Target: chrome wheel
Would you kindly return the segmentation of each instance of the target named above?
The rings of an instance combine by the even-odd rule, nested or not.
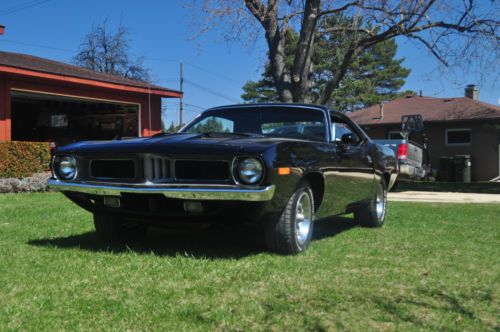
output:
[[[377,218],[379,221],[383,221],[385,216],[386,206],[386,194],[382,185],[379,185],[377,190],[375,206],[376,208],[376,212]]]
[[[311,241],[314,227],[314,214],[315,208],[313,199],[314,195],[312,189],[307,181],[302,181],[289,199],[285,207],[280,214],[278,219],[270,215],[271,219],[266,219],[265,230],[266,244],[270,250],[279,253],[288,255],[301,253],[307,249]]]
[[[295,214],[296,236],[297,241],[299,245],[303,245],[307,242],[310,235],[313,215],[311,198],[306,192],[302,192],[297,202]]]

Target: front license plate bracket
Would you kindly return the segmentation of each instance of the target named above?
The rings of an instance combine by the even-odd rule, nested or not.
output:
[[[116,196],[104,196],[103,200],[103,204],[108,207],[114,208],[118,208],[121,206],[121,202],[120,197]]]

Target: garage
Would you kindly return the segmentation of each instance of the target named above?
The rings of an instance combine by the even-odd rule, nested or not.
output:
[[[40,141],[55,142],[59,146],[82,140],[106,140],[140,136],[139,104],[110,102],[105,100],[97,100],[17,90],[12,90],[11,95],[11,136],[13,141]]]
[[[161,98],[182,98],[182,92],[143,82],[135,81],[113,75],[96,72],[64,63],[18,53],[0,52],[0,141],[12,141],[54,142],[59,146],[82,140],[104,140],[148,136],[161,132]]]

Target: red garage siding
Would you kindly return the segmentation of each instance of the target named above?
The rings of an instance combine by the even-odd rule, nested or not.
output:
[[[6,81],[0,78],[0,141],[6,141],[10,140],[11,135],[10,128],[10,92],[7,88]]]
[[[155,134],[161,131],[161,98],[181,98],[183,93],[141,82],[137,82],[110,75],[94,72],[66,64],[20,54],[0,52],[0,141],[11,141],[11,90],[17,90],[65,96],[122,103],[130,103],[139,105],[140,129],[141,136],[147,136]],[[57,72],[40,71],[41,69],[52,70]],[[28,68],[13,67],[23,65]],[[72,75],[64,75],[65,72]]]

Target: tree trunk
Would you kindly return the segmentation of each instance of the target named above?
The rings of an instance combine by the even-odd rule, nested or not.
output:
[[[312,66],[312,57],[314,52],[315,34],[318,16],[320,12],[320,0],[306,0],[301,28],[292,71],[292,84],[293,102],[311,102],[310,97],[309,83]]]
[[[290,76],[286,69],[285,60],[285,54],[284,39],[280,35],[279,28],[277,25],[274,31],[266,31],[266,37],[269,48],[269,59],[273,77],[280,101],[289,103],[293,102],[293,98],[290,81]]]
[[[265,37],[268,44],[269,51],[268,55],[271,67],[273,77],[280,101],[285,102],[293,102],[293,97],[291,89],[291,85],[290,74],[286,71],[285,56],[285,39],[280,28],[278,17],[278,1],[274,0],[269,0],[267,8],[260,0],[245,0],[245,5],[252,14],[261,24],[265,31]]]

